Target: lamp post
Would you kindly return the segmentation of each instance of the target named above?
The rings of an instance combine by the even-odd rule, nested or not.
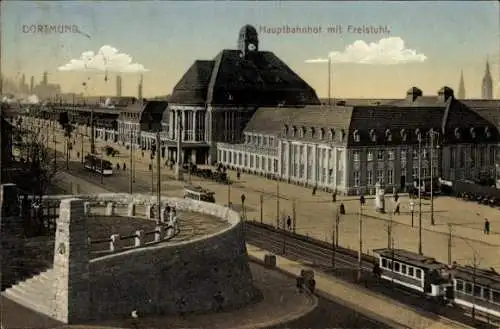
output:
[[[129,164],[130,170],[129,168],[130,173],[129,182],[129,194],[132,194],[133,192],[133,150],[132,146],[133,138],[133,134],[132,130],[129,130],[130,136],[130,147],[129,145],[130,151],[129,160]]]
[[[432,130],[430,130],[430,164],[431,170],[430,168],[431,174],[431,182],[430,186],[431,200],[431,225],[435,225],[434,216],[434,196],[433,194],[434,176],[433,154],[434,148],[434,135],[436,135],[439,139],[439,133]]]
[[[275,175],[274,177],[276,181],[276,220],[276,227],[279,228],[280,216],[280,191],[279,180],[277,176]]]
[[[357,278],[358,282],[361,281],[362,269],[362,253],[363,247],[362,232],[363,226],[362,222],[363,216],[362,212],[363,208],[363,203],[360,202],[359,217],[359,242],[358,259]]]
[[[422,211],[421,190],[421,136],[419,133],[418,138],[418,191],[419,213],[419,234],[418,251],[421,256],[423,254],[422,249]]]
[[[414,227],[414,209],[415,203],[412,201],[409,202],[409,206],[411,213],[411,226]]]
[[[156,133],[156,142],[157,146],[156,150],[157,174],[157,224],[160,224],[161,220],[161,159],[160,154],[161,150],[160,148],[161,140],[160,131],[159,129]]]

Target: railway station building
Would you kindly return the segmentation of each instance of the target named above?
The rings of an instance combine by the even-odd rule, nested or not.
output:
[[[174,88],[168,102],[131,99],[114,101],[112,107],[82,105],[50,106],[44,116],[53,116],[59,111],[68,111],[76,122],[89,132],[90,116],[95,115],[96,137],[149,149],[155,142],[157,129],[161,129],[162,153],[166,158],[177,160],[177,138],[182,140],[181,161],[199,164],[221,163],[230,167],[299,184],[347,194],[373,193],[375,184],[379,182],[389,190],[404,191],[416,181],[420,173],[421,178],[440,177],[446,180],[471,179],[482,173],[494,175],[500,160],[499,144],[500,100],[458,100],[450,87],[444,87],[432,95],[426,95],[417,87],[411,87],[401,99],[354,99],[338,100],[331,105],[322,105],[313,88],[273,53],[260,49],[258,34],[254,27],[247,25],[240,30],[236,49],[223,49],[211,60],[196,60],[180,79]]]

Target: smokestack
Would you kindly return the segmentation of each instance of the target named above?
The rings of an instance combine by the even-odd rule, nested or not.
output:
[[[121,97],[122,95],[122,77],[119,75],[117,75],[116,78],[116,95],[117,97]]]
[[[143,96],[143,76],[142,73],[140,76],[140,80],[138,86],[138,98],[140,102],[142,102]]]

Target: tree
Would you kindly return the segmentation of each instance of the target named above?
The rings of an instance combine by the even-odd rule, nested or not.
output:
[[[50,186],[56,174],[56,169],[54,165],[53,153],[49,151],[48,144],[48,134],[44,135],[33,131],[16,129],[13,138],[16,142],[16,147],[21,161],[20,166],[23,170],[21,176],[17,178],[15,182],[20,188],[34,196],[39,196],[40,198],[47,193]]]

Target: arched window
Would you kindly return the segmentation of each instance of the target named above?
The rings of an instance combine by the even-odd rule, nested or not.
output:
[[[486,138],[488,138],[488,140],[491,136],[491,132],[489,128],[490,127],[485,127],[484,131],[485,133]]]
[[[356,130],[358,129],[354,130],[353,134],[353,138],[355,142],[360,142],[360,135],[358,130]]]
[[[283,133],[285,136],[288,135],[288,131],[289,129],[288,125],[285,124],[283,128]]]
[[[419,128],[418,128],[416,129],[415,130],[415,135],[417,139],[417,141],[422,141],[422,137],[421,132]]]
[[[343,141],[345,137],[345,133],[344,129],[341,129],[339,136],[339,142],[343,142]]]
[[[372,142],[376,142],[377,138],[376,133],[374,129],[370,129],[370,138]]]
[[[321,127],[319,133],[320,133],[319,137],[321,140],[324,139],[325,130],[322,128]]]
[[[386,139],[386,141],[391,142],[392,142],[392,133],[390,129],[386,129],[385,133]]]
[[[471,127],[470,130],[470,134],[473,139],[477,138],[476,137],[476,135],[475,128]]]
[[[328,135],[329,141],[330,139],[332,142],[335,137],[335,133],[334,129],[330,128],[329,131],[329,137]]]
[[[311,138],[314,138],[315,136],[315,129],[316,128],[312,127],[310,129],[310,134]]]
[[[402,130],[401,128],[400,135],[403,142],[406,142],[407,138],[407,133],[405,129],[403,128]]]
[[[461,133],[459,128],[455,128],[454,130],[454,134],[456,139],[460,139],[461,137]]]

